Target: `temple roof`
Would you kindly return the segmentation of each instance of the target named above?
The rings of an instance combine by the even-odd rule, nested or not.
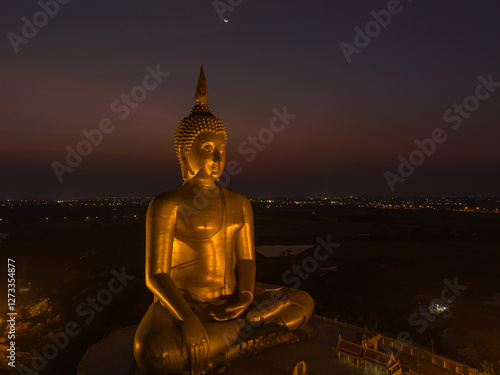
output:
[[[342,339],[340,335],[339,336],[339,340],[336,347],[336,350],[360,357],[363,350],[362,346],[352,342]]]
[[[393,356],[385,353],[383,353],[373,349],[366,349],[363,355],[363,359],[364,359],[372,363],[382,367],[385,368],[389,369],[396,365],[398,362],[394,360]]]

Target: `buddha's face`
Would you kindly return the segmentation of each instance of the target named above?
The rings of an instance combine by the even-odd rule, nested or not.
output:
[[[210,132],[201,132],[195,139],[190,150],[185,154],[185,158],[191,171],[199,178],[210,178],[215,180],[219,178],[224,170],[226,159],[226,144],[224,134],[217,134]]]

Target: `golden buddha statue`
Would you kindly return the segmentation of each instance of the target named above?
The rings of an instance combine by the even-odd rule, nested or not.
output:
[[[252,329],[252,336],[292,332],[306,323],[312,314],[314,306],[312,298],[305,292],[255,282],[254,224],[251,205],[244,196],[216,185],[225,167],[227,132],[221,120],[214,116],[207,104],[208,98],[206,83],[202,65],[195,96],[196,104],[188,117],[182,120],[176,131],[175,144],[184,182],[181,187],[161,194],[152,201],[147,212],[146,227],[146,285],[154,295],[154,301],[143,318],[137,330],[134,343],[134,355],[141,370],[147,374],[179,374],[187,371],[193,374],[204,374],[216,362],[216,358],[228,358],[227,354],[237,346],[243,346],[250,336],[241,332],[244,325]],[[199,203],[200,194],[204,195],[203,204]]]

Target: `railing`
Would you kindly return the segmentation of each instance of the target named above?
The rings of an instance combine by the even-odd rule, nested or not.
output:
[[[433,364],[437,365],[436,361],[441,361],[439,365],[443,368],[453,371],[458,374],[469,375],[485,375],[484,373],[477,369],[468,366],[459,362],[428,351],[426,350],[412,345],[402,344],[395,338],[364,328],[356,326],[343,322],[324,317],[325,316],[314,315],[315,318],[328,322],[360,332],[371,335],[376,336],[380,334],[380,340],[384,343],[392,343],[392,347],[396,346],[403,352],[408,353],[413,356],[418,352],[420,355],[420,359],[425,359],[430,360]]]

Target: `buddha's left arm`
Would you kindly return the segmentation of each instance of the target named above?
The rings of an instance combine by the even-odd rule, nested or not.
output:
[[[240,294],[246,293],[250,293],[252,301],[253,299],[255,283],[256,266],[255,261],[254,232],[254,221],[252,208],[249,201],[245,198],[241,196],[244,220],[244,224],[237,235],[235,245],[235,249],[237,258],[238,280],[238,290]]]

